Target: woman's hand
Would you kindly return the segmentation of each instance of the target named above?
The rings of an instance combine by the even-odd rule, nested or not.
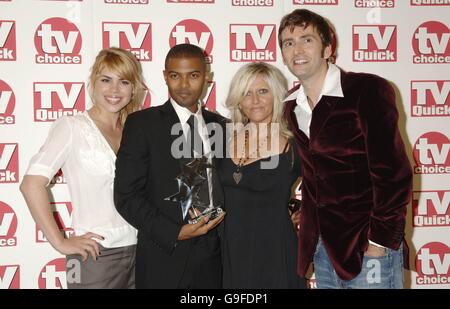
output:
[[[83,235],[71,237],[68,239],[64,239],[60,242],[54,246],[56,250],[65,255],[74,254],[80,254],[85,262],[90,254],[95,261],[97,258],[100,254],[99,250],[99,246],[97,242],[94,238],[101,240],[104,240],[104,237],[94,233],[89,232]]]

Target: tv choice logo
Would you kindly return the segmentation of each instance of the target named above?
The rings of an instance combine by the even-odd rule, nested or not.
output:
[[[136,5],[149,4],[149,0],[104,0],[104,3],[109,4],[134,4]]]
[[[357,8],[394,8],[396,3],[395,4],[395,0],[354,0],[354,6]]]
[[[166,0],[167,3],[175,3],[190,4],[194,3],[195,4],[211,4],[215,3],[215,0]]]
[[[410,4],[413,6],[441,6],[450,5],[450,0],[410,0]]]
[[[152,31],[151,23],[127,22],[103,22],[103,48],[108,48],[113,46],[120,47],[129,51],[136,55],[137,59],[141,61],[152,61]]]
[[[63,234],[65,238],[68,238],[75,233],[71,227],[72,217],[71,218],[72,212],[72,206],[71,202],[51,202],[50,204],[53,212],[53,216],[61,233]],[[48,242],[44,234],[36,224],[35,233],[37,243],[44,243]]]
[[[0,248],[5,247],[12,247],[17,245],[17,239],[15,235],[17,230],[18,223],[16,214],[12,208],[7,204],[1,201],[0,202]]]
[[[177,23],[171,31],[169,39],[169,44],[171,48],[176,45],[180,44],[189,43],[201,47],[205,52],[208,64],[213,62],[213,57],[212,52],[214,41],[212,33],[209,27],[201,21],[193,19],[186,19]]]
[[[54,121],[63,115],[75,115],[84,111],[86,107],[85,92],[85,86],[83,82],[34,82],[34,122],[49,122]]]
[[[271,7],[274,5],[273,0],[232,0],[232,6],[245,6],[264,7]]]
[[[40,272],[38,279],[38,289],[67,289],[66,274],[66,258],[58,258],[50,261],[44,265]]]
[[[276,57],[277,43],[275,30],[276,26],[272,24],[230,24],[230,61],[235,62],[251,62],[255,61],[276,62]]]
[[[19,166],[18,161],[19,156],[18,143],[0,143],[0,183],[18,183],[19,177]]]
[[[17,52],[16,49],[16,30],[15,21],[7,20],[0,20],[0,61],[15,61]]]
[[[447,245],[440,242],[432,242],[424,245],[418,250],[416,258],[416,268],[417,272],[416,283],[418,285],[450,284],[450,249]]]
[[[9,85],[4,81],[0,79],[0,125],[5,124],[15,124],[15,115],[13,114],[15,107],[15,96],[13,91]]]
[[[353,25],[353,61],[358,62],[393,62],[397,61],[397,26],[393,25]]]
[[[413,151],[413,156],[416,164],[414,168],[414,174],[450,174],[450,158],[449,154],[450,146],[450,142],[447,136],[438,132],[428,132],[419,137],[414,146]]]
[[[64,18],[56,17],[47,19],[40,24],[37,29],[35,34],[34,41],[37,52],[35,59],[36,63],[41,64],[82,64],[82,57],[80,53],[82,45],[82,38],[81,33],[75,24],[72,23]]]
[[[413,210],[413,227],[433,227],[450,226],[450,191],[414,191],[413,194],[412,204]]]
[[[418,64],[446,64],[450,63],[450,46],[449,42],[450,36],[450,29],[444,24],[437,21],[428,21],[421,24],[414,33],[412,40],[412,45],[414,53],[413,58],[413,63]]]
[[[411,117],[431,117],[450,116],[450,80],[426,80],[424,81],[411,81]]]
[[[20,289],[20,266],[18,265],[0,265],[0,290],[7,289]]]
[[[338,0],[293,0],[293,4],[306,5],[338,5]]]

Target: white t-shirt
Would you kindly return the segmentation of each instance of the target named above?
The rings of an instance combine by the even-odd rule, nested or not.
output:
[[[38,153],[32,157],[26,175],[39,175],[47,177],[50,181],[60,168],[67,180],[72,202],[72,226],[76,236],[91,232],[104,236],[104,240],[99,242],[103,247],[112,248],[136,244],[137,231],[122,218],[115,208],[113,198],[113,188],[115,172],[115,165],[116,155],[86,111],[75,116],[64,116],[55,121],[44,144]]]

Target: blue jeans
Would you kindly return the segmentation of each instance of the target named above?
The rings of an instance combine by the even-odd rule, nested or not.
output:
[[[402,246],[397,250],[386,248],[385,256],[377,257],[364,256],[362,264],[362,270],[356,277],[348,281],[340,279],[337,275],[329,259],[326,251],[320,238],[319,239],[314,256],[314,271],[316,279],[317,289],[403,289],[403,261]]]

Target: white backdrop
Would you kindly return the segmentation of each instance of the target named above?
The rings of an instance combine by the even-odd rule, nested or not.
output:
[[[45,240],[33,221],[18,188],[31,156],[36,153],[46,136],[52,121],[62,114],[73,114],[91,107],[86,87],[89,68],[99,49],[117,44],[136,53],[142,62],[150,93],[146,105],[161,105],[168,97],[162,74],[164,58],[171,45],[187,40],[206,49],[211,54],[214,79],[205,100],[209,108],[228,116],[224,102],[230,80],[235,71],[246,61],[256,60],[269,61],[283,69],[293,85],[294,78],[283,65],[277,42],[277,28],[281,17],[295,8],[309,8],[327,17],[335,25],[339,42],[337,64],[348,71],[363,71],[378,74],[390,80],[397,89],[401,131],[406,143],[411,164],[415,169],[413,203],[408,212],[407,239],[411,248],[410,262],[414,269],[406,274],[410,288],[450,288],[450,282],[450,125],[450,87],[449,0],[171,0],[83,0],[75,1],[53,0],[0,0],[0,289],[17,288],[65,288],[65,261]],[[58,175],[51,189],[54,199],[55,212],[65,233],[70,233],[70,199],[63,177]]]

